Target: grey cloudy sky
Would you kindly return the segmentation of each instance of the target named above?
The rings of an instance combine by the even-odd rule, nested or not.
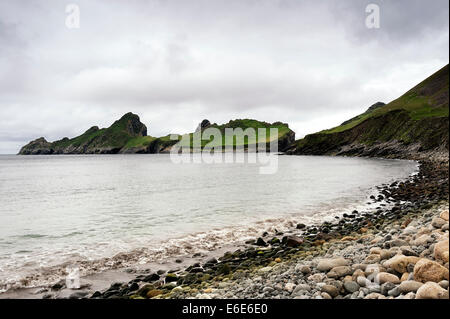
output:
[[[94,124],[104,128],[125,113],[131,111],[138,114],[147,126],[149,135],[158,136],[192,131],[203,118],[219,123],[238,118],[254,118],[271,122],[278,121],[288,122],[298,137],[337,125],[378,101],[389,102],[449,62],[449,31],[448,0],[323,0],[256,0],[124,1],[114,0],[28,1],[0,0],[0,153],[16,153],[23,144],[42,135],[50,140],[79,135]],[[370,2],[380,6],[380,29],[368,29],[365,25],[366,7]],[[66,28],[66,4],[77,4],[80,9],[80,29]]]

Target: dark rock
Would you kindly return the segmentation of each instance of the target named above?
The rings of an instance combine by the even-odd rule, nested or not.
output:
[[[174,282],[178,281],[178,276],[176,274],[172,273],[168,273],[165,278],[165,283]]]
[[[260,237],[259,237],[256,242],[256,245],[259,246],[267,246],[267,243]]]
[[[142,281],[147,282],[152,282],[156,281],[160,279],[160,275],[157,274],[157,273],[153,273],[145,277]]]
[[[69,299],[79,299],[83,298],[88,295],[88,292],[86,291],[80,291],[78,292],[72,293],[69,297]]]
[[[286,246],[291,247],[296,247],[301,245],[305,241],[301,238],[296,236],[288,236],[284,238],[283,237],[283,242]]]

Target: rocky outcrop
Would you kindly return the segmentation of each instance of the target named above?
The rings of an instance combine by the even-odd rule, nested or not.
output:
[[[45,155],[52,154],[53,152],[52,148],[52,144],[47,141],[44,137],[41,137],[31,142],[25,146],[21,148],[19,154],[26,155]]]
[[[79,136],[71,139],[67,138],[51,143],[47,142],[43,137],[26,145],[20,150],[19,155],[26,155],[53,154],[114,154],[119,153],[121,149],[125,146],[127,142],[134,138],[147,136],[147,128],[140,120],[138,116],[132,113],[127,113],[109,127],[110,128],[100,129],[95,125]]]
[[[396,110],[378,117],[370,118],[351,129],[335,133],[319,133],[308,135],[302,140],[296,142],[287,149],[288,154],[317,155],[358,156],[393,158],[422,159],[434,155],[447,154],[449,149],[449,121],[448,117],[430,118],[419,120],[413,120],[406,111]]]

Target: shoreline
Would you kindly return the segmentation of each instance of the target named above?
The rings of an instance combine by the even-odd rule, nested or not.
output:
[[[81,290],[64,289],[64,284],[57,284],[50,288],[24,288],[12,290],[0,294],[0,298],[23,298],[25,293],[30,298],[86,298],[90,297],[99,298],[142,298],[142,289],[153,288],[158,291],[154,298],[180,298],[179,293],[185,294],[186,287],[198,290],[203,285],[218,278],[231,280],[236,272],[240,272],[248,266],[260,267],[264,264],[273,264],[277,258],[282,259],[281,265],[285,259],[289,259],[306,246],[311,247],[320,247],[334,239],[335,235],[329,229],[327,233],[319,232],[318,236],[311,235],[311,230],[322,230],[331,223],[325,222],[320,225],[312,225],[306,226],[300,232],[292,229],[293,237],[296,231],[299,237],[304,242],[300,244],[301,249],[292,247],[284,250],[286,243],[282,243],[282,233],[274,237],[279,238],[266,247],[254,245],[250,242],[224,245],[219,251],[214,251],[189,258],[189,256],[180,256],[184,262],[178,263],[168,262],[168,266],[158,265],[159,274],[152,273],[149,269],[140,272],[136,271],[115,276],[108,276],[109,274],[120,271],[114,270],[86,276],[91,278],[91,286],[83,285],[83,277]],[[412,180],[419,179],[429,175],[428,163],[421,163],[418,172],[410,176],[407,182],[394,182],[389,187],[375,186],[379,193],[378,198],[371,196],[375,203],[379,204],[386,198],[379,198],[387,189],[394,188],[392,193],[395,211],[404,206],[408,207],[408,203],[400,204],[400,200],[407,195],[398,186]],[[356,220],[361,218],[359,211],[355,217],[345,213],[340,220]],[[266,236],[259,238],[266,243],[273,239]],[[195,298],[195,294],[189,293],[181,298]],[[224,253],[226,249],[239,249],[233,253]],[[128,281],[128,283],[113,283],[108,289],[109,283],[116,281]],[[340,235],[347,236],[352,232],[347,230]],[[235,265],[240,261],[246,266]],[[370,216],[372,213],[364,213],[365,217]],[[101,290],[92,294],[92,291],[97,289]],[[388,212],[382,205],[381,210]],[[101,285],[96,285],[95,282],[101,282]],[[220,271],[221,265],[225,270]],[[208,298],[207,294],[201,298]],[[205,263],[206,258],[210,261]],[[152,295],[143,294],[147,297]],[[160,273],[164,269],[165,273]],[[175,281],[179,285],[174,285]]]
[[[373,200],[380,201],[386,196],[397,203],[390,209],[379,209],[372,213],[364,213],[361,217],[359,212],[345,216],[335,223],[325,222],[318,226],[297,225],[298,236],[285,236],[281,233],[271,239],[264,235],[253,242],[244,250],[225,253],[222,257],[191,265],[182,272],[170,273],[147,282],[138,277],[128,283],[111,285],[106,291],[97,291],[89,298],[129,298],[133,299],[152,298],[274,298],[294,298],[300,296],[292,294],[301,287],[316,294],[309,297],[319,299],[340,298],[385,298],[392,289],[398,288],[389,297],[406,297],[401,293],[396,294],[400,288],[389,286],[384,282],[370,289],[358,284],[358,288],[350,294],[351,288],[343,288],[347,286],[355,287],[356,281],[351,280],[352,284],[346,284],[336,280],[331,285],[325,280],[347,276],[343,279],[349,281],[348,275],[363,271],[364,276],[368,264],[360,264],[359,268],[354,269],[348,266],[338,265],[345,273],[338,275],[319,274],[308,279],[316,285],[315,278],[321,288],[317,291],[297,283],[290,282],[295,272],[304,275],[316,271],[302,261],[317,261],[330,253],[330,246],[344,242],[346,247],[361,249],[366,244],[390,243],[385,247],[394,250],[386,252],[380,249],[380,255],[384,253],[391,258],[397,255],[411,257],[430,257],[430,247],[424,247],[420,253],[405,246],[403,251],[400,244],[408,245],[406,241],[392,243],[394,234],[385,233],[387,229],[400,223],[400,229],[406,229],[410,223],[416,222],[425,216],[429,219],[434,214],[430,211],[448,207],[448,161],[440,162],[422,162],[418,173],[405,182],[396,182],[386,187],[378,187],[383,195]],[[261,281],[262,276],[279,278],[271,281],[275,287],[260,285],[257,295],[248,292],[254,287],[253,281]],[[446,274],[439,282],[441,289],[447,289],[447,294],[443,296],[448,298],[448,240],[447,242],[447,263],[442,268],[446,269]],[[396,270],[377,265],[382,274],[394,275],[394,283],[399,274]],[[289,276],[275,271],[290,263],[294,267]],[[444,223],[444,236],[438,239],[448,238],[448,212],[447,219]],[[408,273],[408,284],[419,285],[413,279],[412,273]],[[367,280],[378,280],[369,274]],[[302,299],[309,298],[307,293],[301,295]],[[377,258],[372,255],[371,266]],[[349,260],[340,263],[350,264]],[[378,237],[376,243],[372,237]],[[334,266],[326,270],[334,270]],[[410,293],[406,298],[412,298]]]

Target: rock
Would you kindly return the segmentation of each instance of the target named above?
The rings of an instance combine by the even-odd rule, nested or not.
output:
[[[306,228],[306,225],[304,224],[301,223],[297,224],[296,228],[298,229],[302,229]]]
[[[417,290],[416,297],[416,299],[448,299],[449,295],[448,291],[444,289],[437,284],[433,282],[427,282]]]
[[[99,291],[95,291],[91,296],[91,298],[98,298],[102,296],[102,293]]]
[[[384,295],[388,295],[388,292],[396,287],[396,285],[390,282],[387,282],[381,285],[381,293]]]
[[[410,280],[402,282],[399,286],[400,292],[405,294],[411,292],[416,292],[423,284],[423,283],[415,281],[411,281]]]
[[[189,272],[192,273],[200,273],[204,272],[204,269],[201,267],[192,267]]]
[[[400,289],[398,288],[400,287],[397,287],[393,288],[394,289],[388,291],[388,295],[394,297],[398,297],[401,293]]]
[[[162,290],[154,289],[153,290],[149,290],[146,295],[147,298],[152,298],[157,296],[163,294],[163,291]]]
[[[296,267],[296,271],[302,272],[301,273],[306,275],[311,273],[311,268],[309,266],[305,265],[297,265]],[[298,266],[300,267],[297,267]]]
[[[219,264],[217,269],[217,273],[222,275],[226,275],[230,273],[231,271],[231,266],[226,263],[222,263],[224,264]]]
[[[373,254],[369,255],[365,258],[364,263],[369,264],[373,264],[377,263],[381,260],[381,256],[378,254]]]
[[[449,261],[449,240],[447,239],[448,240],[441,241],[435,244],[434,249],[434,258],[439,261],[441,261],[444,263],[450,262]]]
[[[414,268],[414,280],[424,283],[429,281],[434,282],[439,282],[443,280],[449,280],[449,273],[448,269],[447,269],[436,262],[430,260],[425,258],[421,258],[416,264]]]
[[[325,284],[321,289],[321,291],[329,294],[333,298],[339,295],[339,291],[338,290],[335,286]]]
[[[64,286],[65,288],[65,281],[62,280],[57,283],[51,286],[51,289],[54,290],[59,290],[63,288]]]
[[[274,288],[270,287],[265,287],[264,289],[263,287],[263,292],[266,293],[272,293],[274,290]]]
[[[364,287],[365,287],[371,283],[368,279],[362,276],[358,276],[357,278],[357,282],[359,286]]]
[[[419,257],[411,256],[397,255],[386,261],[386,265],[391,268],[400,273],[404,273],[408,270],[407,269],[408,264],[416,264],[417,262],[420,258]]]
[[[395,239],[393,240],[387,241],[384,243],[384,247],[387,248],[398,247],[403,246],[407,246],[408,244],[409,243],[404,240],[399,239]]]
[[[293,292],[294,296],[295,295],[301,294],[305,292],[309,292],[311,291],[311,287],[309,285],[305,284],[300,284],[296,286]]]
[[[69,299],[79,299],[83,298],[88,295],[88,292],[86,291],[80,291],[78,292],[72,293],[69,297]]]
[[[310,275],[307,279],[309,280],[307,281],[312,281],[318,283],[318,282],[322,282],[326,277],[325,275],[321,273],[317,273],[317,274]]]
[[[260,267],[259,272],[260,272],[264,273],[269,272],[274,268],[272,267],[269,266],[261,268]]]
[[[286,246],[291,247],[297,247],[301,245],[305,241],[301,238],[296,236],[288,236],[282,241],[284,242]]]
[[[369,293],[380,293],[381,291],[381,286],[375,283],[371,283],[367,286],[369,290]]]
[[[332,278],[339,278],[347,275],[351,275],[352,274],[352,270],[351,267],[347,266],[339,266],[333,268],[328,272],[327,277]]]
[[[199,124],[197,128],[196,127],[196,132],[197,132],[201,131],[205,129],[211,125],[210,121],[206,119],[205,119],[200,123]]]
[[[444,289],[448,289],[449,287],[449,282],[448,280],[444,280],[440,282],[439,281],[439,285]]]
[[[212,257],[213,258],[208,259],[205,264],[206,265],[213,265],[218,263],[218,260],[216,258]]]
[[[344,285],[345,290],[350,293],[353,293],[359,290],[360,288],[360,287],[357,282],[351,281],[347,281],[349,282],[345,282]]]
[[[292,283],[286,283],[285,288],[284,286],[284,290],[288,291],[290,293],[295,289],[296,285]]]
[[[375,280],[377,283],[382,284],[388,282],[390,282],[394,284],[398,284],[400,283],[400,279],[395,275],[389,273],[383,272],[376,274]]]
[[[441,213],[439,217],[444,220],[448,222],[449,220],[449,211],[445,211],[441,212]]]
[[[160,276],[158,274],[154,273],[151,274],[146,276],[142,281],[145,282],[152,282],[156,281],[160,279]]]
[[[409,293],[407,293],[404,297],[404,299],[415,299],[415,293],[411,292]]]
[[[324,292],[322,292],[321,295],[323,299],[332,299],[332,298],[328,293]]]
[[[383,295],[379,293],[372,293],[368,294],[365,298],[364,296],[364,299],[385,299],[387,298]]]
[[[411,274],[407,272],[406,272],[402,274],[401,279],[400,277],[401,282],[407,281],[409,278]]]
[[[165,283],[174,282],[176,282],[178,280],[178,276],[177,275],[172,273],[168,273],[165,278]]]
[[[415,246],[424,246],[428,244],[429,243],[433,242],[433,239],[428,234],[424,234],[420,236],[411,242]]]
[[[323,259],[321,259],[318,264],[317,269],[322,272],[331,270],[332,268],[340,266],[347,266],[349,265],[349,261],[341,257],[337,257],[339,258]]]
[[[366,266],[365,272],[366,276],[371,275],[369,274],[374,274],[387,271],[386,270],[386,269],[378,264],[371,264]]]
[[[366,277],[365,276],[365,274],[363,270],[361,269],[357,269],[353,272],[352,277],[353,281],[357,281],[355,280],[360,276]],[[354,264],[353,267],[354,269]]]
[[[403,231],[402,234],[406,235],[410,235],[416,233],[416,231],[417,231],[415,227],[411,226],[406,227]]]
[[[419,255],[413,250],[408,246],[402,246],[404,247],[400,247],[401,251],[402,254],[406,256],[413,256],[418,257]]]
[[[258,246],[267,246],[267,243],[260,237],[259,237],[256,242],[255,244]]]
[[[433,218],[431,225],[436,228],[440,228],[446,224],[446,221],[443,219],[439,217],[434,217],[436,218]]]

